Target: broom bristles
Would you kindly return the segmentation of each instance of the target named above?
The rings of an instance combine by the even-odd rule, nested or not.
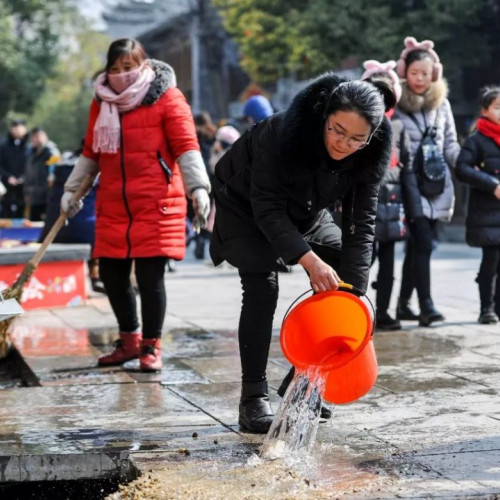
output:
[[[15,299],[20,303],[23,293],[23,287],[37,268],[28,263],[17,279],[13,286],[1,292],[4,299]],[[10,347],[9,328],[16,317],[12,317],[0,322],[0,359],[4,359],[8,354]]]

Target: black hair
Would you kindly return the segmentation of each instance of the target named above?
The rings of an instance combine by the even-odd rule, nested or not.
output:
[[[140,64],[147,59],[147,55],[143,46],[139,41],[129,38],[116,39],[111,43],[108,49],[105,70],[107,72],[122,55],[130,55],[134,61]]]
[[[381,80],[358,80],[342,82],[332,91],[324,109],[323,118],[325,119],[330,115],[339,111],[351,111],[355,112],[367,120],[367,122],[371,125],[372,133],[379,127],[384,117],[385,112],[394,107],[397,101],[396,97],[391,85]]]
[[[195,125],[199,126],[203,126],[208,124],[212,124],[212,119],[210,114],[206,111],[202,111],[201,113],[194,115],[194,119]]]
[[[485,86],[480,91],[480,102],[482,109],[488,109],[489,107],[496,98],[500,97],[500,86]]]
[[[30,133],[33,134],[39,133],[41,132],[45,132],[45,131],[42,127],[38,126],[32,128]]]
[[[417,49],[410,51],[407,55],[405,59],[405,74],[407,73],[409,66],[413,63],[417,61],[429,60],[434,66],[435,61],[434,57],[427,51],[422,49]]]

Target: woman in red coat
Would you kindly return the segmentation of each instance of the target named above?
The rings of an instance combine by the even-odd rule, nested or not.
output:
[[[119,39],[109,46],[105,71],[98,76],[94,84],[96,95],[91,104],[84,150],[65,186],[65,192],[61,200],[61,209],[71,216],[78,211],[80,204],[71,201],[72,196],[86,176],[100,175],[96,204],[96,238],[93,257],[100,259],[100,275],[119,325],[120,337],[113,352],[100,358],[99,365],[117,365],[139,356],[141,371],[161,370],[160,337],[166,310],[166,295],[164,283],[164,270],[167,259],[183,259],[185,251],[186,194],[192,199],[199,222],[203,225],[208,217],[210,184],[200,152],[190,107],[178,87],[173,69],[164,62],[147,59],[142,44],[132,39]],[[129,277],[133,260],[141,301],[142,331],[139,324],[134,291]]]

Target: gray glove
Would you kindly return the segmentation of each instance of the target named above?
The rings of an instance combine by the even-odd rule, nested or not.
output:
[[[61,212],[67,214],[68,218],[72,218],[81,210],[83,206],[83,202],[81,199],[77,200],[73,200],[73,192],[67,191],[62,195],[60,204],[61,206]]]
[[[193,206],[196,216],[193,222],[194,229],[198,230],[206,227],[208,218],[210,211],[211,205],[209,196],[207,190],[203,188],[196,188],[191,195]]]

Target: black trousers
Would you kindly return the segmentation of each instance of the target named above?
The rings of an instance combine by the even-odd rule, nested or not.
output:
[[[379,262],[378,272],[376,281],[377,283],[376,306],[377,314],[381,314],[386,313],[389,307],[393,287],[394,277],[395,243],[394,241],[386,242],[377,241],[374,247],[374,257],[378,258]]]
[[[497,312],[500,312],[500,253],[500,246],[487,246],[482,248],[482,259],[477,279],[480,295],[481,311],[492,308]]]
[[[429,219],[425,217],[421,217],[409,223],[410,233],[410,237],[407,242],[406,253],[403,264],[400,294],[400,298],[404,300],[409,300],[415,287],[421,307],[425,300],[431,298],[430,262],[432,253],[436,222],[438,221]]]
[[[144,338],[160,338],[166,311],[166,293],[164,280],[165,266],[167,261],[167,257],[158,257],[127,259],[101,258],[99,260],[99,273],[105,287],[107,295],[116,318],[121,332],[133,332],[139,328],[139,323],[135,293],[130,278],[132,263],[135,259],[135,272],[141,300],[142,331]]]
[[[266,370],[272,333],[272,326],[279,293],[278,272],[257,273],[245,270],[239,270],[243,292],[241,312],[238,331],[241,364],[242,368],[242,383],[249,383],[266,381]],[[334,224],[332,219],[325,213],[317,222],[304,236],[315,253],[323,260],[337,270],[340,262],[341,238],[341,229]]]

